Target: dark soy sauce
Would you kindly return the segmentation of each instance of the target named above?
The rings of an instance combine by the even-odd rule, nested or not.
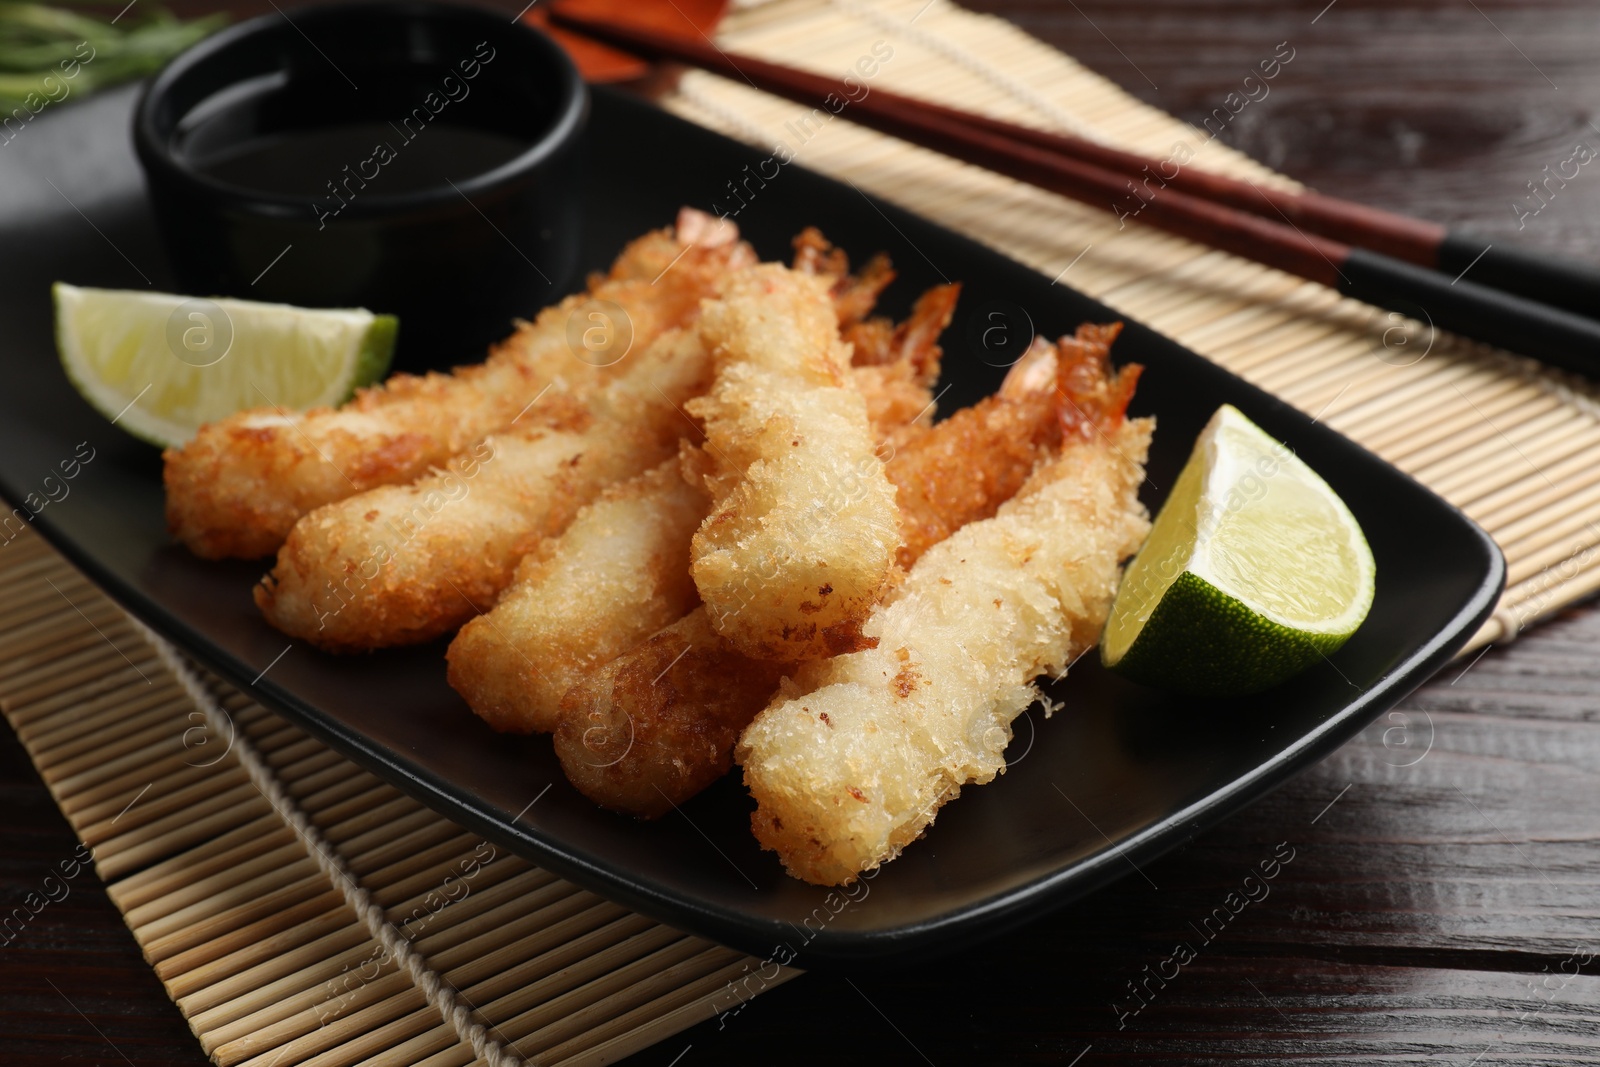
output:
[[[287,196],[328,197],[328,180],[341,189],[347,177],[346,166],[367,182],[367,191],[379,195],[401,194],[461,181],[497,168],[526,150],[528,142],[494,132],[435,121],[408,141],[403,131],[385,122],[360,122],[273,135],[249,141],[195,164],[198,171],[229,184]]]
[[[442,188],[493,170],[528,150],[552,121],[549,107],[529,85],[504,85],[505,71],[482,68],[479,76],[468,80],[452,67],[410,63],[363,68],[356,75],[362,88],[356,92],[336,76],[319,76],[305,70],[267,75],[239,83],[196,106],[180,124],[175,137],[176,152],[198,172],[237,187],[273,195],[305,199],[318,205],[318,215],[361,200]]]

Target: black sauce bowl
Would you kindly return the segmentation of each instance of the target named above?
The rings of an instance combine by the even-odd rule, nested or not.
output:
[[[365,307],[401,317],[396,366],[416,370],[481,357],[486,345],[564,293],[578,260],[582,136],[588,110],[587,88],[573,63],[550,37],[496,12],[429,2],[347,3],[264,16],[224,30],[176,57],[146,88],[135,110],[133,136],[160,231],[180,286],[194,295],[223,295],[320,307]],[[370,151],[351,148],[364,133],[373,133]]]

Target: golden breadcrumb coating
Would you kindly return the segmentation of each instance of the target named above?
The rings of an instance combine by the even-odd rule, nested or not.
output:
[[[646,819],[659,818],[725,775],[732,765],[732,749],[755,711],[765,705],[789,666],[775,661],[751,659],[737,652],[713,627],[703,605],[582,680],[565,695],[553,742],[565,774],[578,789],[601,806]]]
[[[900,541],[894,493],[876,453],[863,397],[846,380],[850,349],[839,339],[836,315],[824,280],[771,263],[730,275],[721,298],[704,305],[698,329],[718,368],[712,392],[689,405],[689,412],[705,420],[708,452],[722,468],[708,483],[716,503],[694,540],[694,578],[716,628],[749,655],[788,662],[860,646],[860,625],[887,585]]]
[[[576,682],[694,608],[699,601],[689,571],[690,542],[710,504],[706,492],[683,477],[677,457],[614,488],[583,509],[560,536],[544,540],[518,564],[514,580],[490,612],[466,622],[448,649],[449,681],[480,717],[497,730],[523,733],[555,729],[561,697]]]
[[[622,362],[623,372],[602,389],[575,396],[552,390],[517,425],[474,446],[485,454],[470,473],[456,470],[457,460],[404,486],[384,486],[317,509],[296,524],[280,552],[276,567],[256,589],[256,601],[273,626],[330,651],[355,651],[421,642],[449,633],[492,605],[526,552],[565,529],[579,510],[606,488],[667,460],[677,450],[679,437],[693,429],[681,406],[708,386],[712,369],[696,330],[673,331]]]

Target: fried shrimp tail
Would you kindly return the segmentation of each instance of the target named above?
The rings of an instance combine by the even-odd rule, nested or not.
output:
[[[410,482],[486,436],[508,427],[537,395],[558,378],[573,393],[597,389],[617,376],[619,367],[594,365],[575,356],[568,342],[569,321],[598,319],[629,331],[634,352],[685,321],[730,270],[753,263],[755,257],[730,224],[688,209],[680,214],[676,231],[657,231],[635,240],[621,253],[608,274],[591,277],[587,291],[548,308],[492,349],[486,362],[449,373],[396,374],[383,384],[362,390],[345,406],[301,412],[279,410],[264,393],[261,406],[204,426],[188,444],[164,453],[167,519],[173,535],[203,558],[256,558],[274,553],[300,518],[315,509],[375,487]],[[620,306],[627,322],[616,322]]]
[[[939,376],[941,352],[937,339],[951,321],[960,291],[959,285],[947,284],[928,290],[917,302],[910,316],[897,326],[883,319],[870,319],[845,332],[844,337],[852,346],[852,382],[867,402],[869,421],[876,427],[893,427],[893,431],[879,436],[891,454],[932,425],[937,401],[931,391]]]
[[[898,325],[886,317],[868,317],[883,289],[895,278],[888,257],[878,253],[853,275],[844,252],[832,246],[816,228],[808,228],[795,238],[795,271],[828,280],[842,339],[850,346],[854,383],[867,401],[870,419],[875,426],[896,423],[900,430],[888,438],[891,452],[907,437],[931,426],[935,407],[931,389],[939,376],[941,351],[937,342],[952,317],[961,286],[952,282],[929,289],[919,298],[910,316]]]
[[[882,291],[894,280],[895,274],[888,256],[880,253],[872,257],[861,270],[851,274],[848,258],[844,251],[833,246],[816,227],[808,227],[793,239],[794,256],[793,268],[796,272],[823,277],[831,283],[830,291],[841,331],[846,331],[867,319]]]
[[[525,420],[529,425],[486,439],[475,447],[489,452],[470,473],[444,467],[407,485],[381,487],[317,509],[297,523],[278,556],[277,565],[256,589],[256,602],[274,627],[330,651],[355,651],[422,642],[449,633],[490,606],[513,577],[518,561],[544,539],[560,534],[583,507],[606,489],[666,460],[677,451],[679,437],[693,428],[681,406],[709,386],[710,364],[696,330],[672,331],[624,362],[625,372],[604,388],[581,399],[558,393],[542,398]]]
[[[1108,374],[1105,347],[1115,332],[1090,329],[1059,345],[1057,375],[1065,393],[1061,447],[993,517],[968,524],[928,550],[864,628],[877,647],[806,666],[795,692],[782,693],[746,730],[735,753],[758,808],[751,821],[756,836],[796,877],[818,884],[842,884],[893,858],[928,827],[938,809],[967,785],[986,783],[1003,771],[1011,721],[1038,697],[1035,678],[1058,675],[1099,637],[1119,577],[1121,561],[1135,550],[1149,528],[1137,495],[1152,426],[1148,420],[1125,421],[1123,414],[1137,371]]]
[[[701,312],[700,333],[718,368],[711,393],[691,403],[689,411],[705,420],[709,454],[722,466],[709,482],[715,503],[694,541],[693,568],[696,585],[718,631],[749,655],[782,661],[811,658],[860,645],[860,625],[888,584],[900,539],[894,493],[875,450],[864,400],[847,382],[848,349],[839,339],[836,315],[823,280],[768,263],[731,277],[720,300],[709,302]]]

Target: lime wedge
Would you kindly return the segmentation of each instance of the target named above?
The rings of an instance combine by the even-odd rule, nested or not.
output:
[[[388,369],[397,331],[396,318],[363,310],[318,310],[224,298],[204,299],[163,293],[81,288],[58,282],[53,287],[58,351],[68,377],[85,399],[119,426],[150,443],[172,447],[185,443],[201,425],[246,408],[269,406],[297,410],[348,400],[357,387],[377,381]]]
[[[1371,551],[1349,509],[1315,471],[1233,408],[1224,404],[1209,421],[1156,520],[1146,542],[1127,570],[1100,642],[1104,665],[1136,681],[1169,690],[1215,696],[1252,693],[1277,684],[1339,648],[1363,622],[1374,597],[1375,567]]]

